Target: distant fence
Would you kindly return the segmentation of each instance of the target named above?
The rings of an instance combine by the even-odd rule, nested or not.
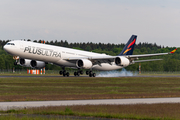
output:
[[[19,69],[15,70],[11,69],[0,69],[0,74],[7,74],[14,73],[23,74],[27,73],[27,70]]]

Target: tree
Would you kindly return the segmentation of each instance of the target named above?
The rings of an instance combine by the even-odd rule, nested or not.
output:
[[[2,55],[0,55],[0,69],[5,69],[6,68],[5,63],[5,61]]]
[[[92,50],[90,45],[88,45],[85,50],[90,51]]]

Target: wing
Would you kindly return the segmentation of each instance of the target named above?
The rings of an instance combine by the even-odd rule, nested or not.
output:
[[[76,61],[80,59],[88,59],[92,61],[93,65],[97,64],[100,65],[102,63],[107,63],[112,64],[110,63],[115,61],[113,60],[118,57],[121,57],[119,56],[111,56],[106,55],[102,56],[98,56],[84,57],[73,57],[65,58],[64,60],[72,61]],[[148,54],[136,55],[132,55],[122,56],[125,57],[128,59],[129,59],[130,63],[133,64],[131,63],[141,62],[154,61],[161,60],[163,59],[157,59],[143,60],[139,60],[137,59],[147,57],[158,56],[170,54],[173,54],[177,49],[177,48],[172,51],[167,53]]]
[[[133,61],[136,62],[136,61],[133,60],[138,60],[139,58],[143,58],[143,57],[161,56],[162,55],[172,54],[176,52],[177,48],[170,52],[167,53],[157,53],[157,54],[142,54],[142,55],[129,55],[129,56],[126,56],[130,61]],[[162,60],[162,59],[155,59],[151,61]],[[146,61],[144,61],[145,63]],[[138,62],[138,61],[137,61]]]

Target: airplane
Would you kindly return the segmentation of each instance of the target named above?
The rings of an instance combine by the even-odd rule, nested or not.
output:
[[[44,68],[47,63],[51,63],[62,67],[62,71],[59,71],[59,74],[67,77],[71,74],[65,70],[65,67],[76,68],[77,70],[78,71],[74,72],[74,76],[79,76],[83,73],[82,69],[87,69],[86,74],[90,77],[95,77],[97,73],[93,73],[92,70],[96,70],[107,71],[120,69],[128,66],[135,63],[142,62],[161,60],[163,59],[138,60],[139,58],[164,55],[171,54],[173,54],[177,49],[177,48],[170,52],[166,53],[146,54],[136,55],[132,55],[137,38],[137,35],[132,35],[131,37],[121,52],[121,53],[116,56],[114,56],[103,54],[91,52],[80,50],[63,47],[56,46],[38,43],[33,42],[29,41],[25,41],[17,40],[8,42],[3,48],[7,53],[12,55],[15,60],[16,60],[15,65],[19,64],[20,65],[26,67],[30,67],[38,69]]]

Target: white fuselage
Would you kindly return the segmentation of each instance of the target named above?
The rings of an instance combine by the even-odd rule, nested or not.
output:
[[[102,54],[85,51],[73,49],[62,47],[50,45],[38,43],[33,42],[23,41],[17,40],[19,41],[12,41],[9,43],[14,43],[14,45],[5,45],[4,48],[8,53],[14,56],[18,56],[21,58],[35,60],[47,62],[56,64],[57,65],[67,67],[77,67],[76,64],[76,62],[70,62],[67,60],[63,60],[66,58],[74,57],[78,58],[85,57],[93,57],[110,56],[108,55]],[[101,65],[94,65],[93,64],[92,69],[99,70],[112,70],[121,69],[122,67],[123,66],[118,66],[113,62],[110,63],[112,64],[106,63],[101,63]]]

